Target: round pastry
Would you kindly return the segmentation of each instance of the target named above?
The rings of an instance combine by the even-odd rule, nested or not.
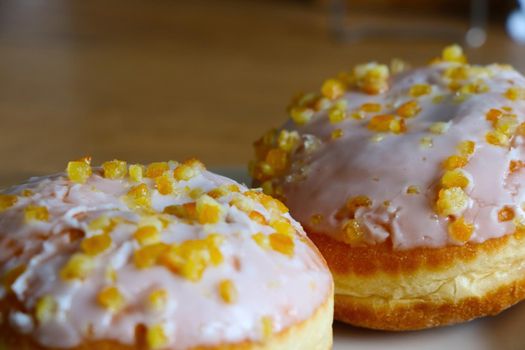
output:
[[[256,142],[256,160],[251,165],[251,172],[256,184],[261,185],[266,192],[281,198],[323,254],[335,279],[335,318],[358,326],[389,330],[413,330],[462,322],[481,316],[497,314],[525,297],[525,216],[525,78],[509,66],[495,64],[486,66],[468,65],[460,47],[451,45],[425,67],[409,70],[398,60],[390,67],[375,63],[362,64],[323,83],[320,94],[306,94],[294,99],[290,108],[291,120],[281,130],[272,130]]]
[[[67,174],[31,179],[28,183],[8,189],[0,193],[0,271],[2,279],[0,290],[0,349],[87,349],[120,350],[145,349],[301,349],[324,350],[332,347],[332,279],[324,260],[282,203],[260,192],[251,190],[228,179],[207,171],[199,161],[151,163],[147,167],[116,160],[104,163],[101,168],[91,168],[89,158],[68,163]]]

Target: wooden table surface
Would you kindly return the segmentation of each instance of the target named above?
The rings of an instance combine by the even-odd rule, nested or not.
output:
[[[246,164],[251,155],[251,142],[265,130],[282,122],[285,117],[285,107],[293,93],[318,89],[323,79],[354,64],[374,59],[387,62],[393,57],[403,57],[417,65],[437,54],[447,41],[378,39],[354,44],[337,42],[327,30],[327,15],[318,8],[293,2],[273,1],[222,1],[48,0],[0,0],[0,187],[28,177],[62,170],[68,160],[88,154],[93,156],[95,163],[116,157],[134,162],[199,157],[210,166]],[[471,60],[482,63],[494,61],[511,63],[521,70],[525,70],[524,49],[510,42],[500,25],[492,25],[486,46],[468,52]]]

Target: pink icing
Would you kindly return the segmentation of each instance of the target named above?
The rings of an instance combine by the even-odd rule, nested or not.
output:
[[[407,120],[407,132],[399,135],[387,134],[380,143],[370,140],[377,133],[367,128],[371,113],[363,120],[348,118],[341,123],[330,124],[326,111],[317,112],[312,121],[301,127],[289,122],[285,129],[298,131],[302,136],[313,135],[321,141],[320,146],[310,152],[297,152],[291,155],[292,168],[286,177],[279,180],[284,189],[284,196],[293,216],[309,229],[341,239],[341,221],[335,218],[335,214],[348,198],[364,194],[374,201],[370,208],[358,208],[355,217],[364,229],[367,244],[381,243],[390,238],[395,249],[407,249],[421,246],[438,247],[459,243],[451,239],[447,232],[448,219],[437,215],[434,209],[439,182],[444,171],[441,165],[444,159],[456,153],[456,146],[460,141],[473,140],[477,149],[464,170],[471,176],[471,183],[465,192],[470,196],[470,202],[463,216],[476,226],[470,241],[480,242],[514,232],[515,222],[498,222],[497,213],[504,205],[513,208],[517,218],[523,217],[525,170],[509,173],[510,160],[525,160],[524,139],[520,136],[514,137],[509,147],[500,147],[487,143],[484,135],[494,127],[484,117],[491,108],[511,107],[520,123],[525,121],[525,100],[511,101],[503,95],[509,87],[525,87],[525,78],[514,70],[504,66],[492,65],[486,67],[486,75],[481,79],[490,87],[488,92],[473,94],[463,102],[454,101],[455,93],[448,88],[448,83],[443,77],[444,69],[458,64],[443,62],[397,75],[393,78],[389,91],[379,95],[369,95],[355,91],[344,94],[348,111],[357,110],[364,102],[377,102],[383,105],[382,114],[394,113],[398,106],[411,99],[407,92],[413,84],[428,84],[432,86],[432,93],[416,98],[423,110],[415,117]],[[448,131],[438,136],[427,131],[431,124],[438,121],[451,123]],[[420,145],[421,138],[428,136],[433,138],[433,147],[425,148]],[[329,135],[334,129],[342,129],[345,135],[333,141]],[[420,194],[412,195],[405,193],[410,184],[420,187]],[[325,220],[315,225],[311,223],[311,216],[320,213]],[[444,95],[443,102],[432,102],[434,96]],[[383,201],[391,201],[386,207]]]
[[[122,197],[135,183],[128,180],[109,180],[95,174],[84,184],[73,184],[63,175],[34,179],[25,185],[11,188],[3,192],[17,194],[24,189],[31,189],[35,194],[31,197],[20,197],[16,205],[0,213],[0,275],[21,264],[27,264],[27,269],[15,282],[12,287],[16,297],[27,311],[34,309],[36,301],[43,295],[50,295],[58,302],[58,310],[55,318],[43,324],[36,323],[30,314],[12,311],[0,318],[22,333],[28,334],[43,346],[65,348],[76,346],[86,340],[112,339],[124,344],[133,344],[135,325],[163,324],[169,340],[167,347],[181,349],[202,345],[211,345],[261,339],[262,330],[261,317],[269,317],[273,320],[274,332],[278,332],[306,319],[327,299],[332,287],[331,277],[321,257],[303,240],[304,232],[298,223],[291,221],[298,231],[293,258],[272,250],[262,249],[250,236],[259,232],[266,234],[274,232],[272,228],[251,220],[246,213],[228,204],[231,194],[217,199],[227,213],[227,220],[216,224],[200,225],[174,221],[162,233],[162,241],[170,243],[206,237],[209,233],[219,233],[225,237],[220,247],[225,261],[218,266],[208,268],[200,281],[191,282],[161,266],[138,270],[131,259],[137,244],[132,237],[139,217],[126,204]],[[71,255],[78,250],[78,242],[71,242],[62,232],[72,229],[88,232],[88,223],[103,214],[126,218],[128,223],[118,224],[111,233],[112,247],[95,258],[95,268],[85,281],[65,282],[58,277],[58,272]],[[204,170],[188,181],[177,181],[175,195],[161,195],[154,188],[151,180],[145,179],[145,183],[152,188],[152,207],[160,213],[165,206],[193,201],[188,195],[188,189],[202,188],[205,192],[232,181]],[[105,275],[109,265],[117,272],[116,284],[130,306],[123,315],[115,315],[97,304],[96,297],[102,288],[109,284]],[[48,222],[24,223],[22,209],[31,203],[47,207],[51,216]],[[168,303],[163,310],[153,313],[145,307],[145,300],[151,291],[163,287],[169,294]],[[231,305],[222,301],[217,291],[218,281],[231,278],[238,291],[238,300]],[[20,256],[14,256],[6,244],[7,239],[13,241],[24,250]],[[271,214],[257,202],[256,209],[266,216]],[[0,297],[5,297],[7,291],[1,286]],[[44,241],[37,234],[44,234],[49,237]],[[92,333],[88,335],[87,330],[91,325]],[[240,186],[242,193],[248,189]]]

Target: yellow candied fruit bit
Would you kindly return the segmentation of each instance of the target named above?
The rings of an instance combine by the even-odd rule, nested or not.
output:
[[[14,195],[2,194],[0,194],[0,212],[4,211],[13,206],[18,202],[18,197]]]
[[[173,171],[173,175],[176,180],[181,181],[187,181],[199,174],[201,172],[205,170],[205,167],[203,163],[196,159],[190,159],[185,161],[185,162],[181,164]]]
[[[504,115],[497,119],[494,125],[495,130],[509,137],[511,137],[514,133],[518,127],[517,115],[513,114],[504,114]]]
[[[436,202],[436,210],[439,215],[446,216],[453,215],[457,215],[463,212],[468,206],[469,198],[462,188],[458,187],[452,187],[445,189],[441,189],[438,194],[438,198]]]
[[[133,164],[129,166],[129,176],[131,180],[137,182],[141,182],[143,178],[144,174],[144,166],[139,164]]]
[[[398,74],[403,72],[409,69],[410,65],[405,61],[398,58],[393,58],[390,63],[390,70],[393,75]]]
[[[160,258],[160,263],[173,272],[191,281],[198,281],[206,269],[210,264],[216,266],[224,260],[221,252],[219,246],[223,238],[217,234],[213,234],[204,239],[188,240],[180,244],[173,244]]]
[[[21,196],[26,197],[30,197],[34,195],[34,192],[28,189],[25,189],[21,191]]]
[[[512,101],[521,100],[525,99],[525,88],[521,87],[509,87],[504,94],[505,95],[503,96]]]
[[[11,291],[12,286],[16,281],[26,270],[26,266],[27,265],[23,264],[15,267],[7,271],[2,277],[2,283],[3,287],[9,291]]]
[[[310,222],[314,225],[319,225],[323,220],[323,215],[321,214],[313,214],[310,218]]]
[[[288,155],[286,152],[279,148],[275,148],[273,149],[272,149],[267,153],[265,161],[271,167],[273,171],[277,173],[282,171],[286,169],[288,165]]]
[[[468,158],[464,156],[456,155],[452,155],[443,161],[442,166],[444,169],[448,170],[452,170],[458,168],[463,168],[468,162]]]
[[[165,172],[169,170],[169,166],[167,162],[153,162],[148,165],[145,172],[145,177],[150,178],[155,178],[164,174],[164,172]]]
[[[297,131],[293,131],[281,130],[278,137],[277,143],[279,147],[279,148],[286,152],[292,152],[299,144],[300,140],[300,136],[298,132]]]
[[[509,164],[509,170],[511,173],[515,172],[524,167],[525,167],[525,163],[523,161],[519,160],[511,160]]]
[[[267,221],[263,214],[255,210],[253,210],[249,212],[249,215],[250,219],[263,225],[267,225]]]
[[[51,321],[55,313],[57,308],[57,304],[54,298],[50,295],[46,295],[38,299],[35,306],[35,316],[38,322],[41,324]]]
[[[95,235],[84,239],[81,244],[82,251],[86,254],[91,256],[95,256],[100,254],[107,250],[111,246],[112,240],[108,234],[104,233],[104,234]]]
[[[432,148],[433,146],[433,139],[431,137],[427,136],[426,137],[422,137],[420,140],[420,146],[423,148]]]
[[[92,175],[91,160],[90,158],[86,158],[76,161],[72,161],[68,162],[67,168],[66,170],[68,177],[72,182],[77,183],[85,183],[90,176]]]
[[[118,275],[116,270],[111,266],[109,266],[105,271],[105,278],[109,281],[113,283],[115,283],[117,279]]]
[[[420,192],[419,187],[414,185],[411,185],[407,187],[406,192],[408,194],[419,194]]]
[[[293,121],[298,125],[303,125],[307,123],[313,118],[314,112],[311,108],[303,107],[293,107],[290,111],[290,116]]]
[[[377,143],[378,143],[384,140],[386,136],[384,135],[386,134],[374,134],[370,139],[372,142]]]
[[[486,120],[491,122],[494,123],[503,115],[503,112],[497,109],[490,109],[486,114],[485,116]]]
[[[148,305],[151,310],[156,311],[160,311],[166,306],[168,298],[168,292],[164,289],[159,289],[150,293],[148,297]]]
[[[461,94],[476,94],[485,93],[489,91],[489,87],[485,82],[481,80],[477,80],[477,81],[467,84],[463,85],[459,90],[460,95]]]
[[[157,263],[161,255],[166,252],[170,248],[166,244],[162,243],[157,243],[155,244],[149,245],[142,247],[134,252],[133,258],[135,266],[139,269],[143,269],[151,267]]]
[[[413,84],[409,90],[409,95],[413,97],[418,97],[430,94],[432,90],[431,86],[427,84]]]
[[[362,111],[354,111],[356,112],[352,112],[350,115],[351,118],[357,120],[361,120],[365,118],[366,116],[364,112]]]
[[[466,63],[467,61],[466,57],[463,52],[462,47],[456,44],[454,44],[444,48],[442,52],[442,59],[447,62]]]
[[[431,133],[438,134],[443,134],[448,131],[449,127],[450,127],[450,123],[446,122],[435,122],[430,125],[429,130]]]
[[[374,62],[365,64],[361,64],[354,67],[353,72],[355,78],[355,82],[358,87],[364,92],[368,94],[377,94],[382,93],[388,90],[388,79],[390,75],[389,69],[387,65],[382,64],[378,64]]]
[[[488,131],[485,136],[487,143],[497,146],[501,146],[504,147],[509,145],[509,137],[506,135],[498,131],[494,130],[490,131]]]
[[[293,256],[295,244],[293,239],[291,235],[285,234],[277,233],[273,233],[268,236],[270,246],[273,250],[290,257]]]
[[[62,280],[68,281],[77,280],[75,279],[84,280],[94,267],[93,261],[91,257],[85,254],[79,253],[75,253],[61,269],[59,274]]]
[[[105,231],[112,223],[111,219],[106,215],[100,215],[100,216],[90,222],[88,226],[88,229],[92,231],[104,230]]]
[[[147,328],[146,337],[147,345],[150,350],[155,350],[160,349],[166,346],[168,342],[168,339],[165,333],[164,328],[161,324],[157,324]]]
[[[331,139],[334,140],[341,138],[344,134],[343,130],[341,129],[336,129],[331,132]]]
[[[287,213],[289,210],[281,201],[277,199],[263,193],[251,190],[252,191],[245,191],[244,195],[259,202],[268,210],[273,213]]]
[[[455,169],[453,170],[449,170],[445,172],[441,179],[441,184],[444,188],[448,188],[457,187],[464,189],[468,186],[470,181],[463,171],[459,169]]]
[[[349,219],[344,222],[342,228],[343,234],[343,242],[350,244],[355,244],[361,242],[363,238],[364,233],[360,225],[357,220],[353,219]]]
[[[371,113],[378,113],[381,111],[382,107],[380,103],[374,103],[368,102],[370,103],[365,103],[360,106],[359,110],[364,112]]]
[[[146,208],[150,207],[151,203],[150,190],[146,184],[143,183],[133,187],[128,191],[127,196],[129,203],[132,207],[141,207]]]
[[[348,199],[345,205],[346,208],[350,217],[353,218],[357,209],[360,207],[367,207],[367,208],[372,206],[372,201],[368,196],[362,195],[358,195]]]
[[[223,210],[220,204],[214,199],[207,195],[203,195],[196,201],[196,205],[197,217],[200,224],[212,224],[216,223],[220,221],[223,215]]]
[[[98,293],[97,300],[99,305],[112,312],[118,312],[124,305],[125,301],[124,297],[118,288],[113,286],[103,288],[99,294]]]
[[[230,304],[234,303],[237,300],[238,296],[238,292],[234,283],[229,279],[225,279],[221,281],[220,280],[218,287],[219,294],[221,298],[225,303]]]
[[[172,193],[173,191],[173,186],[172,179],[165,175],[163,175],[155,178],[155,185],[159,193],[163,195],[167,195]]]
[[[102,164],[103,174],[104,177],[110,179],[120,179],[124,178],[127,174],[128,169],[127,168],[127,164],[125,161],[117,160],[113,160],[111,161],[107,161]]]
[[[367,128],[373,131],[380,132],[391,132],[397,134],[404,132],[406,128],[404,120],[396,118],[396,116],[392,115],[377,115],[372,117],[369,122]]]
[[[268,236],[260,232],[252,235],[252,239],[261,247],[265,249],[269,248],[270,246],[269,240]]]
[[[341,81],[337,79],[327,79],[323,84],[321,88],[321,92],[323,96],[331,100],[334,100],[340,97],[344,94],[346,88],[344,83]]]
[[[435,104],[439,104],[443,102],[445,98],[445,96],[443,95],[437,95],[432,98],[432,103]]]
[[[280,217],[274,220],[270,221],[270,226],[278,233],[285,235],[292,236],[294,235],[296,231],[294,227],[290,222],[288,219]]]
[[[189,203],[185,203],[181,205],[171,205],[164,208],[163,213],[176,216],[177,217],[181,219],[195,220],[197,217],[196,209],[196,205],[194,201]]]
[[[467,222],[462,216],[456,220],[453,221],[448,224],[448,231],[449,235],[454,241],[463,243],[469,240],[472,235],[474,231],[474,225]]]
[[[404,118],[411,118],[417,115],[421,110],[421,108],[418,102],[414,100],[405,103],[398,107],[397,112],[398,115]]]
[[[461,142],[457,145],[457,149],[460,155],[467,157],[471,156],[474,153],[476,144],[474,141],[468,140],[466,140]]]
[[[133,237],[141,246],[149,245],[160,242],[160,233],[158,229],[154,226],[144,226],[139,228],[134,232]]]
[[[328,114],[329,120],[331,124],[335,124],[340,123],[346,119],[346,111],[338,108],[334,108],[330,110]]]
[[[269,316],[265,316],[261,318],[261,335],[263,340],[267,340],[272,336],[274,327],[273,321],[271,317]]]
[[[515,216],[515,213],[512,207],[504,206],[503,208],[498,211],[498,221],[501,222],[505,222],[513,220]]]
[[[48,221],[49,219],[49,213],[47,208],[43,206],[28,205],[24,210],[24,214],[25,220],[26,222],[37,221]]]
[[[516,130],[516,134],[521,136],[525,136],[525,122],[522,123],[518,126]]]

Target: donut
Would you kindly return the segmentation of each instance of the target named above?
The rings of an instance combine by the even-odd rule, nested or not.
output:
[[[385,330],[414,330],[453,324],[501,312],[525,297],[525,97],[525,78],[510,66],[501,64],[469,65],[461,47],[452,44],[426,65],[414,69],[398,59],[389,66],[374,62],[362,64],[325,81],[319,93],[303,94],[294,98],[288,110],[290,119],[283,127],[269,131],[255,143],[255,160],[250,163],[250,171],[255,184],[284,202],[326,259],[335,281],[335,318],[356,326]]]
[[[114,160],[103,163],[101,167],[92,167],[90,157],[68,162],[66,172],[50,176],[33,178],[21,185],[8,188],[0,193],[0,348],[28,350],[67,349],[129,350],[142,349],[193,350],[232,349],[297,349],[328,350],[332,346],[333,281],[325,261],[298,223],[291,218],[286,207],[278,200],[206,170],[200,161],[193,159],[183,162],[155,162],[146,166]]]

